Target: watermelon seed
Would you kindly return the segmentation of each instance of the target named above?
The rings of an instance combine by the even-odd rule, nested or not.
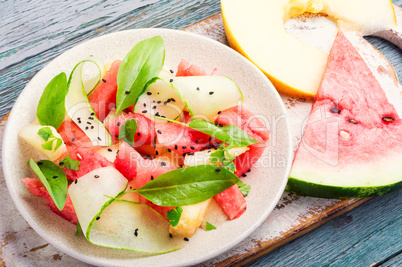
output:
[[[198,144],[198,140],[195,140],[195,143]]]
[[[190,240],[186,237],[184,237],[184,241],[188,241]]]
[[[94,175],[94,178],[99,178],[101,176],[97,175]]]
[[[115,135],[115,138],[118,138],[118,135]]]
[[[166,166],[166,163],[162,161],[161,164],[161,166]]]
[[[145,113],[143,114],[147,113],[147,110],[143,110],[142,113]]]
[[[104,79],[101,80],[105,83],[106,83],[106,80]]]
[[[246,172],[251,172],[251,169],[250,169]]]
[[[218,125],[218,121],[215,121],[215,125],[217,126]]]
[[[223,124],[219,124],[219,127],[223,127]]]
[[[179,164],[179,167],[182,168],[184,166],[181,164]]]
[[[158,133],[161,134],[162,134],[161,130],[157,130]]]
[[[137,238],[138,235],[138,228],[136,228],[134,234]]]
[[[147,95],[152,95],[152,92],[147,92]]]
[[[341,111],[336,105],[330,109],[330,112],[339,114],[340,112],[341,114]]]
[[[108,148],[108,151],[110,152],[114,151],[112,149]]]
[[[76,185],[78,181],[78,180],[77,178],[74,182]]]
[[[382,120],[385,122],[390,122],[394,121],[394,118],[392,117],[382,117]]]
[[[101,219],[100,218],[99,215],[96,219],[97,220]]]
[[[195,148],[194,147],[190,147],[190,149],[194,150]]]
[[[211,95],[215,93],[211,91],[210,93],[209,91],[209,95]]]
[[[186,146],[182,146],[182,149],[186,149],[187,147]]]
[[[154,180],[154,178],[151,174],[151,180]]]
[[[209,141],[213,140],[212,139],[212,137],[209,137]]]
[[[353,119],[349,119],[346,121],[354,124],[357,124],[357,121]]]
[[[61,161],[59,162],[59,166],[61,166],[65,163],[62,161]]]
[[[132,186],[130,186],[130,190],[132,190]]]
[[[125,91],[125,94],[130,94],[130,91]]]

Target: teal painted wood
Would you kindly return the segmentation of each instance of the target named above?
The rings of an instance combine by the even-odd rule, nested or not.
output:
[[[288,244],[262,257],[247,265],[246,267],[263,266],[368,266],[386,260],[384,263],[379,263],[379,266],[402,266],[402,190],[375,198],[364,204],[303,236]]]
[[[10,111],[16,99],[24,87],[35,74],[54,58],[72,47],[89,39],[109,33],[127,29],[157,27],[176,29],[181,29],[207,18],[220,12],[220,1],[216,0],[185,1],[181,0],[143,1],[144,3],[157,2],[136,9],[134,3],[140,1],[91,1],[87,0],[73,1],[65,1],[67,7],[55,0],[45,1],[31,1],[32,6],[24,5],[25,1],[7,1],[1,3],[0,15],[7,15],[22,14],[17,18],[21,19],[20,26],[29,30],[36,30],[37,34],[16,35],[9,36],[7,30],[16,31],[20,28],[14,24],[5,28],[4,20],[0,20],[1,37],[6,36],[8,41],[0,43],[0,83],[0,118]],[[76,15],[75,13],[91,14],[92,12],[104,19],[94,19],[92,15],[89,19],[82,15]],[[43,12],[50,12],[51,22],[39,16]],[[41,19],[35,19],[32,26],[29,20],[37,17]],[[105,5],[105,2],[113,2],[112,6]],[[68,15],[58,15],[68,11]],[[22,54],[17,53],[21,50],[26,51]],[[24,13],[28,20],[24,21]],[[19,47],[13,47],[14,42]],[[119,12],[115,10],[122,10],[125,12]],[[45,37],[48,32],[50,37]],[[103,10],[97,10],[103,6]],[[74,23],[68,21],[73,19]],[[22,40],[18,40],[21,36]]]

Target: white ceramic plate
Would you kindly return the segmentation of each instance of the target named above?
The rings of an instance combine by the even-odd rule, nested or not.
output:
[[[8,188],[15,204],[25,219],[37,233],[60,250],[82,261],[97,265],[124,266],[143,266],[158,265],[168,266],[193,265],[210,259],[228,250],[243,240],[263,222],[274,208],[284,190],[292,161],[290,134],[284,106],[276,90],[262,72],[246,59],[225,45],[201,36],[180,31],[161,29],[139,29],[112,33],[86,42],[77,46],[57,57],[39,72],[28,84],[19,97],[9,117],[4,136],[3,149],[3,167]],[[69,74],[76,63],[90,55],[98,57],[106,63],[116,58],[122,58],[137,42],[160,34],[164,39],[166,50],[165,68],[176,69],[182,58],[201,67],[210,73],[216,67],[220,74],[232,78],[239,86],[244,94],[245,106],[262,120],[271,132],[268,145],[262,157],[244,180],[252,188],[247,199],[247,211],[238,219],[227,222],[216,230],[207,232],[200,230],[193,236],[186,247],[177,251],[160,255],[150,255],[100,247],[91,244],[83,237],[75,237],[75,226],[51,212],[42,199],[31,196],[20,179],[26,177],[36,177],[26,163],[31,157],[36,160],[41,156],[19,139],[17,133],[22,126],[34,120],[38,101],[45,86],[54,76],[63,71]]]

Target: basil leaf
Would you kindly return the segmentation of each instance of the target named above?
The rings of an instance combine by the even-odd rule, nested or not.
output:
[[[159,36],[156,36],[142,41],[138,43],[130,50],[121,63],[117,76],[117,84],[118,86],[116,98],[116,116],[124,109],[136,103],[137,99],[143,92],[148,81],[155,77],[157,77],[162,69],[164,63],[165,51],[163,39]]]
[[[246,197],[251,189],[251,186],[246,184],[240,180],[239,181],[237,184],[239,188],[239,189],[243,195],[245,197]]]
[[[171,210],[167,212],[167,219],[169,220],[169,224],[173,226],[177,226],[180,220],[181,215],[183,211],[184,210],[180,207],[176,207],[176,208]]]
[[[78,171],[81,163],[80,161],[71,159],[68,153],[67,156],[59,162],[59,165],[64,167],[70,170]]]
[[[229,153],[228,154],[228,149],[230,149],[230,146],[228,146],[219,149],[212,153],[211,153],[209,162],[210,161],[212,164],[219,163],[223,166],[222,167],[234,173],[236,171],[236,167],[233,161],[235,158],[234,156]]]
[[[134,118],[130,120],[128,120],[126,121],[124,125],[123,124],[121,128],[118,136],[118,140],[119,139],[125,138],[122,140],[127,143],[131,146],[135,145],[134,144],[134,139],[137,128],[137,124],[135,119]]]
[[[257,141],[246,133],[242,129],[235,125],[226,125],[222,127],[220,127],[224,132],[230,136],[231,140],[230,144],[235,146],[236,147],[242,147],[249,146],[249,145],[257,143]]]
[[[67,84],[67,75],[63,72],[53,78],[45,88],[40,99],[37,109],[36,115],[41,125],[49,125],[58,128],[62,123],[64,119],[65,115],[65,98],[68,89]]]
[[[29,161],[29,165],[38,176],[40,180],[43,184],[59,210],[63,210],[67,196],[67,186],[68,184],[66,176],[63,170],[59,168],[56,164],[51,161],[47,160],[43,160],[36,162],[31,158]]]
[[[204,228],[208,231],[212,230],[217,229],[215,226],[208,222],[206,222],[206,227]]]
[[[161,206],[182,206],[195,204],[206,200],[214,196],[235,184],[239,181],[239,178],[231,172],[218,166],[212,165],[198,165],[174,170],[161,175],[158,179],[152,180],[139,189],[130,192],[137,192],[155,204]]]

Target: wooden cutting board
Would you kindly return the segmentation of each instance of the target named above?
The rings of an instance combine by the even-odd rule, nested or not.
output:
[[[245,240],[233,249],[201,265],[206,266],[227,266],[237,264],[244,264],[285,244],[331,220],[336,217],[360,205],[370,199],[335,200],[305,197],[285,192],[275,209],[263,224]],[[0,172],[0,201],[3,207],[0,211],[0,232],[4,235],[0,236],[0,266],[25,265],[34,262],[39,266],[45,265],[76,266],[89,266],[59,251],[40,237],[25,221],[19,214],[9,196],[2,172]],[[355,37],[354,42],[366,60],[370,62],[372,68],[377,69],[376,77],[383,83],[400,88],[400,84],[396,81],[396,77],[389,63],[383,58],[363,39]],[[205,35],[220,42],[227,44],[221,17],[220,13],[183,30]],[[302,132],[296,133],[296,129],[300,129],[300,120],[307,116],[312,102],[301,99],[296,99],[285,96],[281,96],[287,108],[288,116],[292,119],[297,113],[299,117],[293,125],[295,148]],[[397,45],[402,46],[400,31],[381,33],[382,37],[393,40]],[[0,144],[2,139],[8,115],[0,120]],[[402,13],[400,8],[395,7],[400,18]],[[0,150],[0,167],[1,165],[1,148]]]

